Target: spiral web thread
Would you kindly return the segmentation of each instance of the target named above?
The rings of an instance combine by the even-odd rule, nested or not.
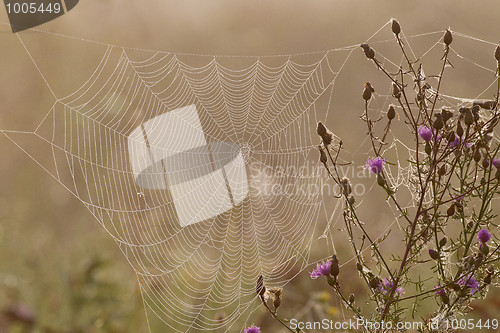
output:
[[[84,204],[115,241],[137,274],[146,309],[153,313],[174,331],[239,330],[234,324],[237,320],[251,322],[252,315],[259,304],[255,291],[257,276],[263,275],[267,285],[283,286],[304,270],[309,270],[317,258],[311,258],[312,249],[320,238],[326,240],[325,257],[335,250],[332,231],[341,220],[340,204],[327,205],[322,193],[306,193],[300,189],[326,185],[326,175],[317,161],[317,137],[315,130],[317,121],[335,117],[331,104],[335,81],[359,44],[325,51],[291,55],[247,57],[194,55],[132,49],[101,43],[107,49],[94,73],[82,87],[67,97],[59,98],[33,131],[1,131]],[[240,147],[248,175],[249,193],[242,202],[218,216],[182,227],[177,222],[172,194],[165,190],[150,190],[137,187],[129,161],[127,139],[131,131],[150,119],[188,105],[195,105],[207,142],[232,142]],[[405,162],[413,151],[407,141],[389,138],[393,143],[384,149],[386,155],[393,154],[397,166],[386,170],[391,183],[412,191],[412,171]],[[441,31],[405,37],[405,42],[415,58],[435,60],[436,52],[441,52]],[[369,41],[377,50],[377,56],[392,71],[405,63],[388,45],[394,43],[393,37],[381,29]],[[491,84],[470,98],[491,97],[495,80],[491,66],[481,64],[461,55],[458,49],[452,48],[453,61],[460,61],[491,74]],[[370,112],[383,114],[392,98],[388,92],[376,95],[370,106]],[[40,164],[38,152],[30,150],[35,142],[46,147],[46,152],[52,155],[52,164]],[[455,107],[469,100],[444,93],[442,103]],[[456,33],[459,38],[490,51],[491,43]],[[411,49],[410,41],[419,39],[427,46],[421,50]],[[366,154],[366,138],[350,155]],[[298,172],[308,162],[320,170],[314,173]],[[397,220],[398,213],[394,212],[394,221],[372,238],[382,237]],[[179,146],[191,138],[178,135],[171,146]],[[278,193],[266,193],[271,185],[277,185]],[[414,206],[414,200],[409,200],[408,207]]]

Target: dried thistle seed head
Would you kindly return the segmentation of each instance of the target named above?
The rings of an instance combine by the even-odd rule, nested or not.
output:
[[[266,291],[266,288],[264,284],[263,276],[261,275],[260,275],[257,281],[256,287],[256,291],[259,296],[263,296]]]
[[[456,130],[456,134],[460,137],[462,137],[464,133],[464,131],[460,121],[457,122]]]
[[[324,150],[321,146],[318,146],[320,154],[320,162],[324,164],[328,163],[327,162],[327,156]]]
[[[392,27],[392,31],[397,37],[400,34],[401,30],[400,24],[399,24],[397,20],[393,19],[392,18],[392,22],[391,29]]]
[[[317,134],[321,137],[323,137],[328,131],[328,130],[324,124],[320,121],[319,121],[317,125]]]
[[[391,120],[395,118],[396,112],[394,106],[391,104],[389,107],[388,111],[387,112],[387,116],[389,120]]]
[[[365,101],[371,100],[370,99],[371,97],[373,92],[375,92],[375,91],[370,82],[365,82],[362,96]]]
[[[365,54],[365,56],[369,59],[374,59],[375,55],[375,51],[371,48],[369,44],[364,43],[360,45],[361,49],[362,47]]]
[[[496,61],[500,63],[500,46],[497,46],[495,50],[495,59],[498,60]]]
[[[489,273],[485,276],[484,280],[483,280],[486,285],[489,285],[491,283],[492,279],[492,274],[489,274]]]
[[[452,32],[448,29],[446,29],[443,39],[444,44],[448,46],[452,43],[453,39]]]
[[[401,90],[398,85],[394,82],[392,82],[392,94],[395,98],[400,99],[401,97]]]
[[[473,154],[473,158],[476,163],[480,163],[479,162],[481,159],[481,153],[479,149],[479,148],[476,147],[476,148]]]
[[[441,114],[444,122],[448,122],[447,121],[452,118],[453,114],[454,113],[444,108],[441,110]]]
[[[448,209],[447,210],[447,216],[450,217],[454,215],[455,213],[455,203],[452,203]]]
[[[339,275],[340,270],[339,269],[339,261],[336,255],[332,255],[331,265],[330,274],[335,277]]]
[[[433,123],[433,128],[436,128],[434,129],[439,130],[443,128],[444,124],[442,117],[442,115],[438,113],[439,114],[435,114],[435,118],[436,118]]]

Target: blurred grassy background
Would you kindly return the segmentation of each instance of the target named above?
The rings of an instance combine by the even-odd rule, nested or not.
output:
[[[285,0],[267,1],[201,0],[159,1],[82,0],[78,6],[67,14],[38,28],[48,31],[125,46],[185,53],[251,55],[287,54],[329,49],[363,42],[392,17],[397,18],[408,35],[451,28],[469,35],[500,43],[500,2],[491,0],[477,2],[452,0],[400,2],[392,1]],[[24,316],[24,322],[30,321],[31,313],[36,319],[38,329],[43,326],[46,332],[148,332],[147,324],[134,273],[113,242],[94,220],[85,208],[4,137],[0,137],[0,309],[4,313],[0,323],[0,333],[9,317]],[[34,66],[16,35],[11,33],[5,11],[0,9],[0,67],[0,129],[31,130],[53,105],[54,98]],[[56,95],[65,96],[83,84],[100,60],[105,46],[67,39],[27,30],[20,35]],[[363,57],[344,69],[347,74],[336,85],[336,96],[342,96],[336,102],[336,122],[325,120],[345,142],[353,142],[353,148],[363,135],[363,125],[353,121],[360,112],[359,94],[363,82],[369,79]],[[303,277],[292,282],[285,297],[290,313],[303,307],[311,290],[317,290],[304,271]],[[499,311],[498,290],[493,290],[489,305],[476,309],[490,316]],[[466,92],[475,87],[473,72],[470,79],[453,83],[454,88]],[[254,319],[268,332],[274,332],[277,326],[262,314]],[[333,304],[324,293],[313,296],[325,304]],[[381,211],[373,216],[375,226],[386,217]],[[151,323],[151,332],[162,332],[160,323]],[[11,332],[23,331],[22,324],[11,327]],[[334,317],[337,310],[326,306]]]

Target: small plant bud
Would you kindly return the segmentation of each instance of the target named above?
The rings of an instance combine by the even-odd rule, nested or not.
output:
[[[485,157],[482,162],[482,166],[485,170],[486,169],[489,167],[490,163]]]
[[[369,284],[372,289],[375,289],[379,287],[380,281],[378,277],[375,276],[373,277],[369,280]]]
[[[369,46],[370,45],[365,43],[360,45],[362,47],[366,57],[369,59],[374,59],[375,55],[375,51]]]
[[[487,244],[481,244],[480,249],[481,253],[484,255],[488,255],[489,252],[489,248]]]
[[[330,274],[335,277],[339,275],[340,270],[339,269],[339,261],[335,254],[332,256],[331,265]]]
[[[364,88],[362,96],[365,101],[366,101],[370,100],[373,92],[375,92],[374,88],[371,86],[370,82],[365,82]]]
[[[433,128],[436,128],[434,129],[439,130],[443,128],[444,124],[441,114],[440,115],[439,113],[435,115],[436,118],[433,123]]]
[[[489,285],[491,283],[492,279],[492,275],[488,273],[485,277],[484,279],[484,283],[487,285]]]
[[[453,113],[450,111],[444,108],[441,110],[441,114],[444,122],[446,122],[453,117]]]
[[[495,270],[494,266],[492,265],[490,265],[487,269],[487,271],[489,274],[493,274]]]
[[[429,142],[426,142],[425,149],[426,154],[429,155],[431,154],[432,150],[431,146]]]
[[[362,264],[358,262],[356,266],[358,271],[362,272],[363,270],[363,265]]]
[[[395,109],[393,105],[390,105],[388,110],[387,113],[387,118],[390,120],[394,119],[396,114],[396,113]]]
[[[444,44],[448,46],[452,43],[453,39],[453,37],[451,31],[448,29],[446,29],[446,31],[444,35],[443,40]]]
[[[481,153],[479,149],[479,148],[476,147],[475,152],[474,150],[473,158],[476,163],[480,163],[479,162],[481,159]]]
[[[457,124],[456,129],[456,134],[460,137],[462,137],[464,133],[463,127],[461,125],[460,120]]]
[[[495,172],[495,177],[499,182],[500,180],[500,169],[497,169],[496,174]]]
[[[480,107],[479,105],[474,105],[471,110],[472,114],[473,114],[473,118],[475,122],[479,121],[480,117],[479,115]]]
[[[392,22],[391,29],[392,27],[392,31],[397,37],[400,34],[401,30],[400,24],[399,24],[397,20],[393,19],[392,18]]]
[[[384,187],[385,183],[386,183],[384,178],[379,174],[377,176],[377,184],[382,187]]]
[[[475,259],[475,258],[471,256],[466,259],[468,259],[467,261],[470,267],[472,267],[474,265]]]
[[[354,197],[352,196],[351,195],[348,199],[348,202],[351,206],[354,205],[355,201]]]
[[[260,275],[257,281],[256,290],[256,291],[259,296],[263,296],[266,291],[266,289],[264,283],[263,277],[264,276]]]
[[[438,175],[442,177],[443,176],[446,174],[447,169],[445,164],[444,164],[439,168],[438,173]]]
[[[445,235],[439,242],[440,247],[444,247],[447,243],[447,238]]]
[[[500,46],[497,46],[495,50],[495,59],[498,60],[496,61],[500,63]]]
[[[400,99],[401,97],[401,91],[398,85],[394,82],[392,82],[392,94],[395,98]]]
[[[433,249],[429,249],[429,255],[432,259],[437,260],[441,257],[440,256],[439,253],[435,250]]]
[[[443,303],[445,304],[449,304],[449,297],[447,293],[446,292],[441,294],[440,293],[440,297]]]
[[[344,194],[348,196],[349,195],[350,195],[352,191],[352,187],[349,179],[345,177],[341,180],[341,186]]]
[[[324,164],[328,163],[327,162],[327,156],[324,150],[321,146],[317,147],[319,148],[320,156],[320,162]]]
[[[454,215],[455,213],[455,205],[453,202],[447,210],[447,216],[450,217]]]
[[[325,146],[325,147],[329,145],[330,145],[333,140],[333,133],[329,132],[327,132],[327,134],[323,136],[323,143]]]
[[[471,230],[473,226],[473,222],[472,221],[468,222],[468,223],[466,227],[469,232]]]
[[[464,114],[463,112],[464,118],[464,122],[467,126],[471,126],[472,125],[474,121],[474,117],[471,110],[469,109],[465,109]]]
[[[317,125],[317,134],[321,137],[323,137],[328,131],[328,130],[324,124],[320,121],[319,121]]]
[[[348,300],[350,304],[353,304],[355,301],[355,295],[352,293],[351,293]]]
[[[327,275],[327,281],[330,286],[335,287],[337,286],[336,279],[330,275]]]

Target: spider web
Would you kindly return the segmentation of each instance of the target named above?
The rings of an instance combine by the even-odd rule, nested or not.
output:
[[[322,190],[327,182],[323,168],[318,165],[316,122],[336,116],[331,106],[335,82],[359,45],[303,54],[251,57],[197,55],[135,49],[101,43],[106,49],[99,65],[85,84],[69,96],[58,98],[43,119],[30,131],[1,131],[79,200],[111,236],[137,274],[145,306],[174,331],[231,330],[238,318],[250,318],[259,304],[255,291],[256,279],[263,274],[266,285],[283,286],[319,259],[310,257],[317,239],[325,239],[328,256],[335,249],[333,229],[341,219],[341,203],[327,205]],[[246,171],[246,179],[239,178],[234,186],[247,186],[248,190],[240,203],[231,198],[231,208],[226,210],[216,196],[200,208],[212,207],[221,214],[201,220],[192,211],[187,225],[181,225],[175,195],[167,189],[141,188],[130,160],[130,134],[147,122],[188,106],[194,107],[206,143],[228,142],[239,148],[241,158],[225,172],[230,172],[243,167]],[[406,141],[394,139],[393,143],[383,151],[397,165],[386,170],[391,182],[415,194],[411,181],[413,170],[404,163],[414,151]],[[440,42],[443,31],[437,31],[404,38],[415,59],[435,61],[442,49]],[[382,28],[368,40],[377,49],[377,56],[393,73],[404,63],[395,50],[393,37]],[[453,107],[482,96],[491,96],[495,78],[490,64],[479,64],[453,47],[453,62],[462,62],[491,74],[490,85],[467,99],[444,94],[440,102]],[[171,142],[149,141],[147,147],[168,155],[182,153],[182,147],[196,139],[187,121],[185,128],[166,134]],[[391,99],[389,88],[386,93],[378,93],[370,105],[370,111],[382,117]],[[344,159],[366,154],[366,139]],[[455,34],[468,42],[478,43],[486,49],[491,43],[460,34]],[[219,191],[231,190],[227,181],[211,184]],[[53,163],[40,164],[39,154],[51,154]],[[397,220],[398,213],[394,212],[395,220],[374,238],[382,237]],[[184,194],[196,199],[198,187],[193,187]],[[179,163],[178,172],[198,172],[192,165],[184,170]],[[410,40],[420,40],[420,49],[411,49]],[[162,122],[153,122],[153,127],[161,132]],[[31,150],[34,146],[47,148],[43,152]],[[313,165],[313,171],[301,169],[304,165]],[[411,197],[407,207],[415,206]],[[209,162],[213,169],[217,161]],[[157,170],[152,175],[165,173]]]

